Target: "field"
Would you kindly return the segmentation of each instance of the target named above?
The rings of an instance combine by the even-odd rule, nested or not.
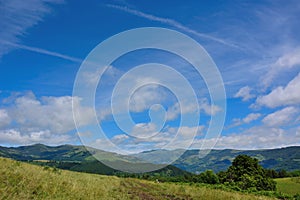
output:
[[[262,200],[271,198],[260,196],[249,195],[235,192],[230,192],[202,187],[171,183],[159,183],[135,179],[120,178],[112,176],[106,176],[59,170],[54,168],[42,167],[16,161],[4,158],[0,158],[0,199],[147,199],[171,199],[175,200],[184,199],[238,199],[260,199]]]
[[[292,195],[299,194],[300,194],[300,177],[295,177],[291,178],[283,178],[275,179],[275,180],[277,183],[277,189],[278,191],[283,193]]]

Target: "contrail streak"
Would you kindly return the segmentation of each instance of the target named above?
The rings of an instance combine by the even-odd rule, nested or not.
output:
[[[197,31],[187,27],[180,23],[172,19],[159,17],[149,14],[136,10],[121,6],[109,4],[106,6],[108,7],[123,11],[127,13],[135,15],[149,20],[154,21],[160,22],[174,27],[186,32],[190,33],[199,37],[205,38],[222,44],[228,46],[241,49],[240,48],[240,47],[232,43],[230,43],[220,38],[214,37],[210,35],[203,33]]]
[[[59,53],[35,47],[28,46],[20,44],[10,42],[6,41],[0,40],[0,43],[21,49],[27,50],[29,51],[38,53],[55,57],[60,58],[66,60],[67,60],[78,63],[82,63],[83,60],[78,58],[73,57]]]

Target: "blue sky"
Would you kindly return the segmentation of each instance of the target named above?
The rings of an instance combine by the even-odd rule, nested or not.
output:
[[[214,148],[231,148],[244,149],[273,148],[300,144],[300,43],[298,19],[300,18],[300,4],[296,1],[138,1],[117,0],[113,1],[90,1],[30,0],[26,2],[18,0],[0,1],[0,144],[8,146],[24,145],[38,143],[57,145],[66,143],[81,144],[78,134],[82,137],[93,135],[89,144],[107,150],[113,150],[103,138],[98,138],[93,117],[94,109],[84,104],[82,99],[72,95],[75,78],[83,60],[99,43],[116,34],[133,28],[150,27],[160,27],[175,30],[187,35],[203,46],[216,64],[222,76],[226,93],[227,110],[224,128]],[[189,133],[197,133],[190,148],[201,148],[211,117],[223,110],[212,103],[204,80],[185,60],[167,52],[146,49],[123,55],[112,63],[97,88],[95,106],[98,120],[109,139],[119,147],[133,152],[166,147],[176,132],[180,131],[183,143],[192,137]],[[172,91],[158,85],[149,85],[141,88],[132,95],[130,113],[135,123],[127,135],[115,124],[110,108],[111,93],[117,81],[129,70],[138,65],[155,62],[167,65],[177,70],[188,79],[197,94],[200,117],[199,123],[195,126],[184,125],[180,128],[180,115],[192,115],[196,108],[191,105],[184,107],[184,113],[176,114],[176,99]],[[161,104],[168,115],[165,124],[159,125],[161,120],[151,122],[148,112],[153,104]],[[73,119],[72,100],[84,114],[79,117],[82,124],[81,130],[76,130]],[[159,134],[152,138],[143,138],[156,132],[160,126]],[[91,82],[96,79],[91,73],[86,79]],[[217,138],[208,138],[208,143],[214,144]],[[174,143],[167,148],[177,148],[181,145]],[[143,73],[142,79],[152,78]],[[152,109],[158,118],[162,117]]]

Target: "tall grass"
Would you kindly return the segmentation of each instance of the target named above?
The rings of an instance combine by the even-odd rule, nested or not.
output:
[[[163,183],[157,183],[148,181],[129,178],[119,178],[112,176],[105,176],[75,172],[60,170],[53,168],[36,166],[4,158],[0,158],[0,199],[75,199],[125,199],[186,199],[218,199],[222,200],[233,199],[241,199],[245,200],[260,199],[262,200],[270,198],[225,191],[196,186],[191,186],[187,184]]]
[[[7,159],[0,158],[0,198],[3,199],[130,199],[130,196],[125,192],[121,192],[120,187],[121,179],[111,176],[103,176],[58,170],[51,168],[45,168]]]

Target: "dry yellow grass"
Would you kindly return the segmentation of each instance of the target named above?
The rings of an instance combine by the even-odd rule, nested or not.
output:
[[[11,160],[10,159],[0,158],[0,199],[20,199],[24,200],[29,199],[103,199],[107,200],[112,199],[172,199],[176,200],[183,199],[220,199],[224,200],[229,199],[241,199],[245,200],[259,199],[263,200],[271,199],[266,197],[242,194],[233,192],[229,192],[202,187],[183,185],[171,183],[156,183],[144,180],[119,178],[112,176],[105,176],[60,170],[54,170],[50,168],[45,168]]]

